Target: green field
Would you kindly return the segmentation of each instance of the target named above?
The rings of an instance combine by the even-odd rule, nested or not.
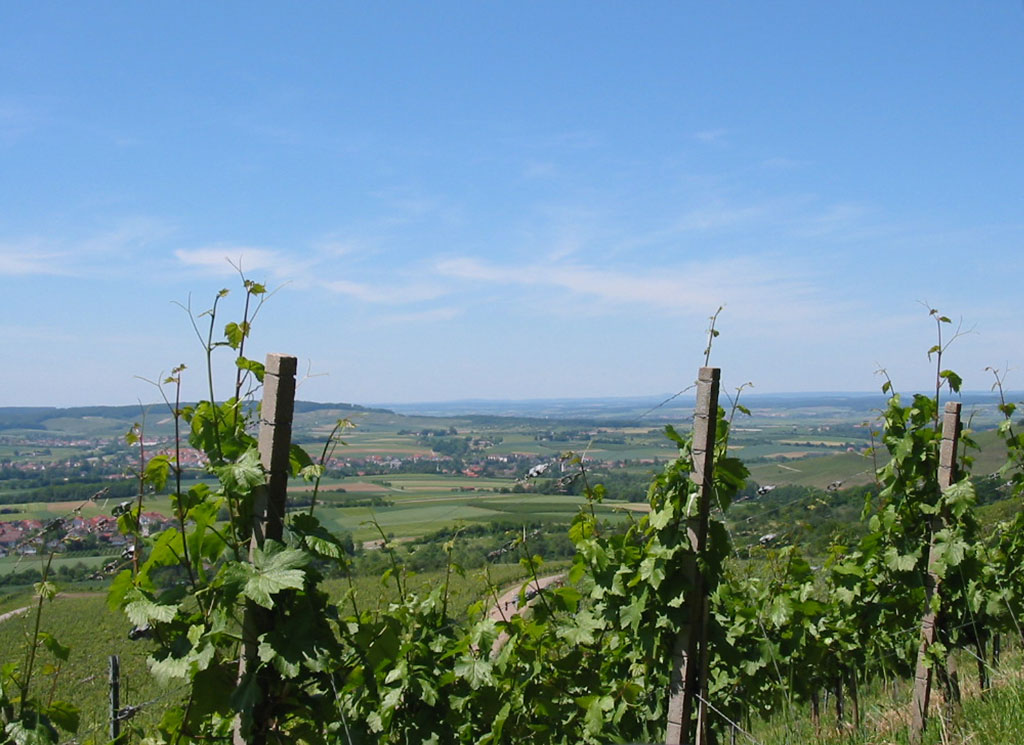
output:
[[[458,523],[505,521],[524,523],[542,519],[547,522],[568,523],[586,501],[581,497],[562,495],[512,494],[470,494],[451,492],[427,492],[410,490],[396,499],[394,505],[383,507],[358,507],[332,509],[329,502],[317,508],[318,517],[332,530],[351,533],[357,542],[372,541],[380,536],[373,522],[377,523],[386,534],[401,538],[418,537]],[[625,504],[609,502],[597,507],[600,512],[614,518]]]

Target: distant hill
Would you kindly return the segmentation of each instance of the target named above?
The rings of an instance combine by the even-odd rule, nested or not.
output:
[[[664,422],[683,423],[692,416],[693,391],[684,393],[626,397],[505,400],[483,399],[437,402],[362,405],[349,403],[296,401],[297,424],[319,419],[317,412],[330,412],[342,417],[367,414],[395,418],[490,418],[586,422],[598,425],[635,422],[656,425]],[[163,402],[146,405],[68,407],[0,407],[0,431],[40,432],[74,436],[96,437],[122,435],[133,423],[145,420],[145,432],[158,436],[167,434],[172,421]],[[853,393],[831,392],[766,394],[744,391],[741,402],[752,411],[752,423],[767,419],[776,423],[812,420],[822,422],[858,422],[874,420],[887,399],[879,393]],[[992,426],[1002,418],[996,409],[997,396],[990,392],[964,392],[960,398],[976,429]],[[731,391],[722,391],[721,404],[729,409]],[[1007,393],[1007,400],[1018,401],[1024,398],[1024,392]]]
[[[145,416],[155,428],[160,429],[168,418],[167,407],[163,402],[144,405],[71,407],[67,408],[49,407],[0,407],[0,431],[11,430],[33,430],[90,436],[122,433],[135,422],[139,421]],[[324,403],[304,401],[295,401],[296,414],[302,414],[325,410],[355,413],[370,413],[393,414],[390,410],[345,403]]]
[[[560,419],[591,419],[628,421],[642,417],[645,421],[677,421],[692,414],[694,393],[688,390],[682,393],[645,396],[593,398],[511,399],[470,399],[450,401],[375,404],[403,415],[442,417],[478,415]],[[868,419],[885,406],[887,397],[880,393],[865,392],[762,393],[743,391],[742,402],[746,407],[767,414],[784,414],[797,418],[808,416],[820,418],[825,411],[840,420]],[[975,407],[991,413],[998,402],[997,395],[988,391],[963,393],[959,398],[967,408]],[[724,407],[729,408],[731,391],[723,391],[720,400]],[[1017,401],[1024,398],[1024,392],[1007,393],[1007,400]]]

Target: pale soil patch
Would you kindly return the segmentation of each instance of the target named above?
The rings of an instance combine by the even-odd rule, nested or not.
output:
[[[382,485],[365,482],[346,482],[339,484],[321,484],[319,490],[322,492],[328,492],[333,490],[344,489],[348,492],[386,492],[391,489]],[[289,486],[289,491],[300,492],[312,492],[315,486],[309,484],[298,486]]]
[[[30,609],[30,605],[25,607],[20,608],[1,614],[0,615],[0,623],[26,612]]]
[[[524,606],[518,606],[515,602],[524,583],[519,582],[499,596],[497,603],[492,607],[489,613],[489,619],[496,622],[506,620],[512,616],[523,614],[530,606],[538,600],[537,596],[526,602]],[[529,580],[529,587],[535,589],[539,592],[557,582],[561,582],[566,577],[564,573]],[[503,631],[493,643],[491,653],[493,657],[508,640],[508,635]]]
[[[74,501],[52,502],[46,503],[46,509],[50,512],[66,512],[80,508],[97,508],[97,503],[91,500],[86,501],[76,500]]]

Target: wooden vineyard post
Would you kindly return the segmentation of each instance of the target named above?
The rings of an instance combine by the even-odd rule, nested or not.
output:
[[[720,368],[702,367],[698,375],[696,408],[694,414],[692,479],[698,489],[697,514],[687,519],[688,536],[695,558],[690,578],[693,595],[689,622],[679,633],[674,650],[667,716],[666,745],[689,745],[694,714],[696,710],[696,728],[694,744],[708,745],[707,675],[709,660],[708,637],[708,602],[706,581],[700,569],[700,559],[706,548],[710,507],[713,485],[714,450],[717,427]]]
[[[250,545],[250,562],[257,548],[262,548],[267,539],[278,541],[282,540],[287,498],[287,482],[290,470],[290,451],[296,382],[297,358],[288,355],[268,354],[266,358],[258,444],[261,462],[266,474],[266,488],[256,491],[253,509],[253,530]],[[273,628],[272,612],[247,599],[243,627],[243,649],[239,664],[238,680],[240,684],[249,668],[258,668],[258,637]],[[269,690],[273,681],[273,670],[264,666],[259,682],[262,699],[253,707],[252,736],[246,737],[240,716],[236,721],[233,736],[233,745],[266,745],[267,728],[272,718],[272,703]]]
[[[942,516],[937,514],[931,517],[931,534],[928,559],[928,573],[925,579],[926,600],[924,613],[921,623],[921,640],[917,657],[909,739],[910,745],[920,745],[927,721],[928,708],[933,678],[933,669],[927,663],[928,648],[937,640],[939,617],[932,608],[932,599],[939,589],[939,578],[933,568],[936,558],[935,535],[943,526]],[[938,475],[939,489],[944,492],[956,481],[956,455],[960,432],[961,403],[957,402],[947,402],[944,411],[940,449]],[[947,712],[952,704],[947,690]]]
[[[120,668],[118,655],[110,655],[109,660],[108,676],[109,688],[109,734],[111,742],[116,743],[120,742],[121,738],[120,709]]]

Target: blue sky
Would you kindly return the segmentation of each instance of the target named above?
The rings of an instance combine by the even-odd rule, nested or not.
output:
[[[713,358],[729,387],[751,380],[758,391],[877,391],[883,365],[901,389],[926,388],[934,374],[925,353],[935,340],[925,302],[973,330],[951,346],[946,359],[973,390],[989,387],[988,365],[1010,370],[1008,384],[1021,388],[1024,342],[1020,293],[1024,254],[1024,7],[1022,2],[851,2],[543,2],[233,3],[5,3],[0,8],[0,339],[7,350],[0,405],[124,404],[155,397],[144,381],[185,362],[190,395],[201,394],[201,352],[178,300],[205,309],[219,288],[238,286],[229,258],[278,291],[260,313],[250,348],[299,356],[303,399],[360,402],[658,394],[686,387],[701,362],[708,316],[724,304]],[[237,291],[225,301],[225,322],[239,312]]]

